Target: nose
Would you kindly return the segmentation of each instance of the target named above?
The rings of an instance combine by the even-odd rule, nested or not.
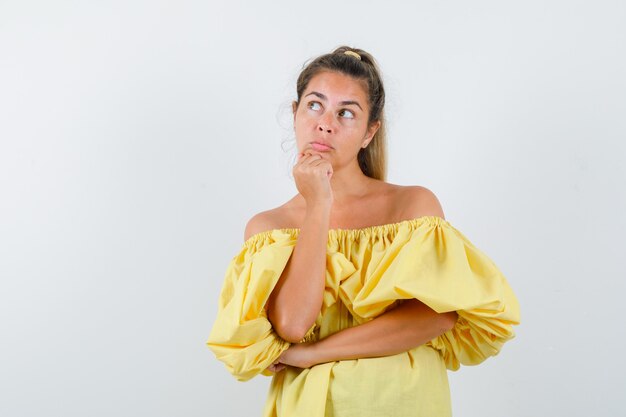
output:
[[[320,124],[318,126],[318,130],[328,133],[331,133],[332,130],[324,124],[320,122]]]
[[[327,117],[320,117],[318,124],[318,130],[327,133],[332,133],[334,130],[332,126],[332,121]]]

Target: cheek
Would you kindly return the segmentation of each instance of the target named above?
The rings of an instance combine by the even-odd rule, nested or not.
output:
[[[294,123],[294,133],[296,134],[296,138],[300,137],[301,140],[305,140],[307,136],[310,136],[312,131],[315,129],[315,125],[310,118],[303,117],[299,114]]]
[[[298,115],[297,119],[296,120],[296,125],[301,129],[311,125],[312,121],[310,117],[308,117],[305,115]]]

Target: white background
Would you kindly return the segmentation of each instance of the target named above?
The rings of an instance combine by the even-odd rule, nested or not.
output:
[[[626,7],[622,1],[491,1],[399,2],[346,1],[288,2],[117,1],[101,2],[0,0],[0,415],[4,416],[260,416],[270,378],[260,376],[244,384],[231,377],[204,344],[216,313],[218,295],[227,264],[241,246],[245,223],[254,213],[280,205],[295,194],[290,165],[293,157],[289,104],[295,97],[295,79],[306,60],[344,44],[368,50],[381,64],[388,97],[390,183],[425,185],[439,197],[447,219],[499,265],[521,302],[522,323],[497,357],[450,374],[455,417],[626,415],[625,340],[623,326],[626,153]]]

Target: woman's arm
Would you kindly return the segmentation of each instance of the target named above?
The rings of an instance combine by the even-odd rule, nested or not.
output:
[[[299,342],[314,323],[321,309],[325,284],[326,264],[326,254],[331,206],[330,202],[307,206],[305,219],[299,233],[296,245],[288,262],[268,301],[268,318],[278,335],[285,340],[292,343]]]
[[[337,332],[315,343],[295,344],[282,354],[278,361],[284,364],[303,368],[326,362],[361,358],[387,356],[394,355],[406,351],[430,341],[453,327],[457,319],[457,312],[451,312],[439,314],[418,300],[412,299],[405,301],[396,307],[366,323]]]

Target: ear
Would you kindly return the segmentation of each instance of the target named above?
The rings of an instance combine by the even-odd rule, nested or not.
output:
[[[365,148],[369,143],[372,139],[380,127],[381,126],[381,122],[382,121],[378,120],[372,123],[371,123],[368,129],[365,137],[362,144],[362,148]]]
[[[298,105],[297,101],[294,100],[292,103],[292,111],[294,119],[295,121],[295,118],[297,110]]]

